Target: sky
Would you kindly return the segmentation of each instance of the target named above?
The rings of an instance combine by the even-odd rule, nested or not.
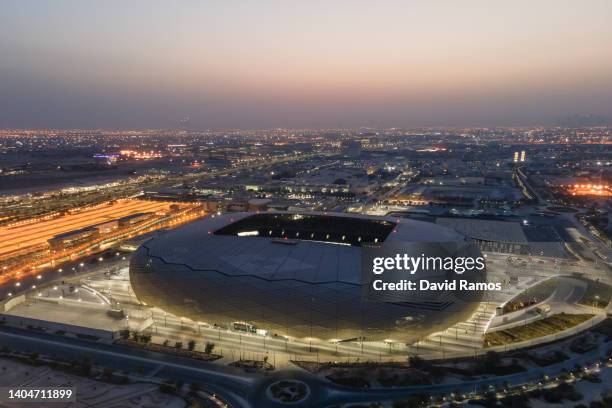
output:
[[[171,128],[179,126],[181,118],[190,117],[189,127],[197,129],[294,127],[331,127],[520,126],[556,124],[559,119],[571,114],[595,114],[612,118],[612,0],[520,0],[506,1],[472,0],[335,1],[261,0],[164,0],[1,0],[0,5],[0,128]]]

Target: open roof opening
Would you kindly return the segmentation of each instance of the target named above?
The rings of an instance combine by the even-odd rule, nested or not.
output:
[[[316,241],[357,246],[365,244],[378,244],[383,242],[397,224],[390,221],[352,217],[345,217],[309,214],[285,214],[263,213],[249,216],[219,229],[213,233],[217,235],[228,235],[246,237],[266,237],[296,240]]]

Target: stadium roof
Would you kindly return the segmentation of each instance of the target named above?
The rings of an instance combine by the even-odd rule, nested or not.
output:
[[[215,217],[211,216],[191,223],[166,233],[145,243],[149,256],[160,258],[166,263],[184,265],[194,270],[212,270],[231,276],[247,275],[273,281],[290,279],[309,283],[338,282],[360,284],[361,256],[360,246],[330,242],[262,236],[219,235],[214,232],[254,215],[253,213],[231,213]],[[367,221],[381,221],[394,225],[386,238],[379,240],[379,244],[396,243],[451,242],[462,241],[466,238],[457,232],[431,223],[407,219],[374,217],[352,214],[341,214],[307,213],[307,216],[326,218],[332,223],[336,220],[343,220],[339,225],[347,226],[345,220],[355,219]],[[290,213],[265,213],[270,214],[287,215]],[[229,228],[234,235],[239,231]]]

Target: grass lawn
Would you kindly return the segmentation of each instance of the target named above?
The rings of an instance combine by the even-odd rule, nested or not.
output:
[[[570,314],[560,313],[529,324],[508,329],[485,334],[485,347],[490,347],[519,342],[533,339],[561,332],[569,328],[577,325],[595,316],[591,314]]]

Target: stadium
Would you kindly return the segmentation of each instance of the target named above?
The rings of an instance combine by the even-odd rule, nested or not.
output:
[[[479,249],[467,238],[454,230],[434,224],[415,220],[334,213],[235,213],[201,219],[147,241],[135,252],[130,264],[130,282],[139,301],[175,315],[223,327],[249,331],[262,330],[274,336],[331,341],[363,340],[409,343],[469,318],[477,308],[481,295],[476,292],[466,296],[440,290],[434,298],[423,299],[407,291],[391,301],[374,301],[364,298],[362,272],[363,252],[370,248],[395,248],[424,243],[456,243],[458,249],[445,255],[480,255]],[[435,278],[437,271],[427,271],[428,277]]]

